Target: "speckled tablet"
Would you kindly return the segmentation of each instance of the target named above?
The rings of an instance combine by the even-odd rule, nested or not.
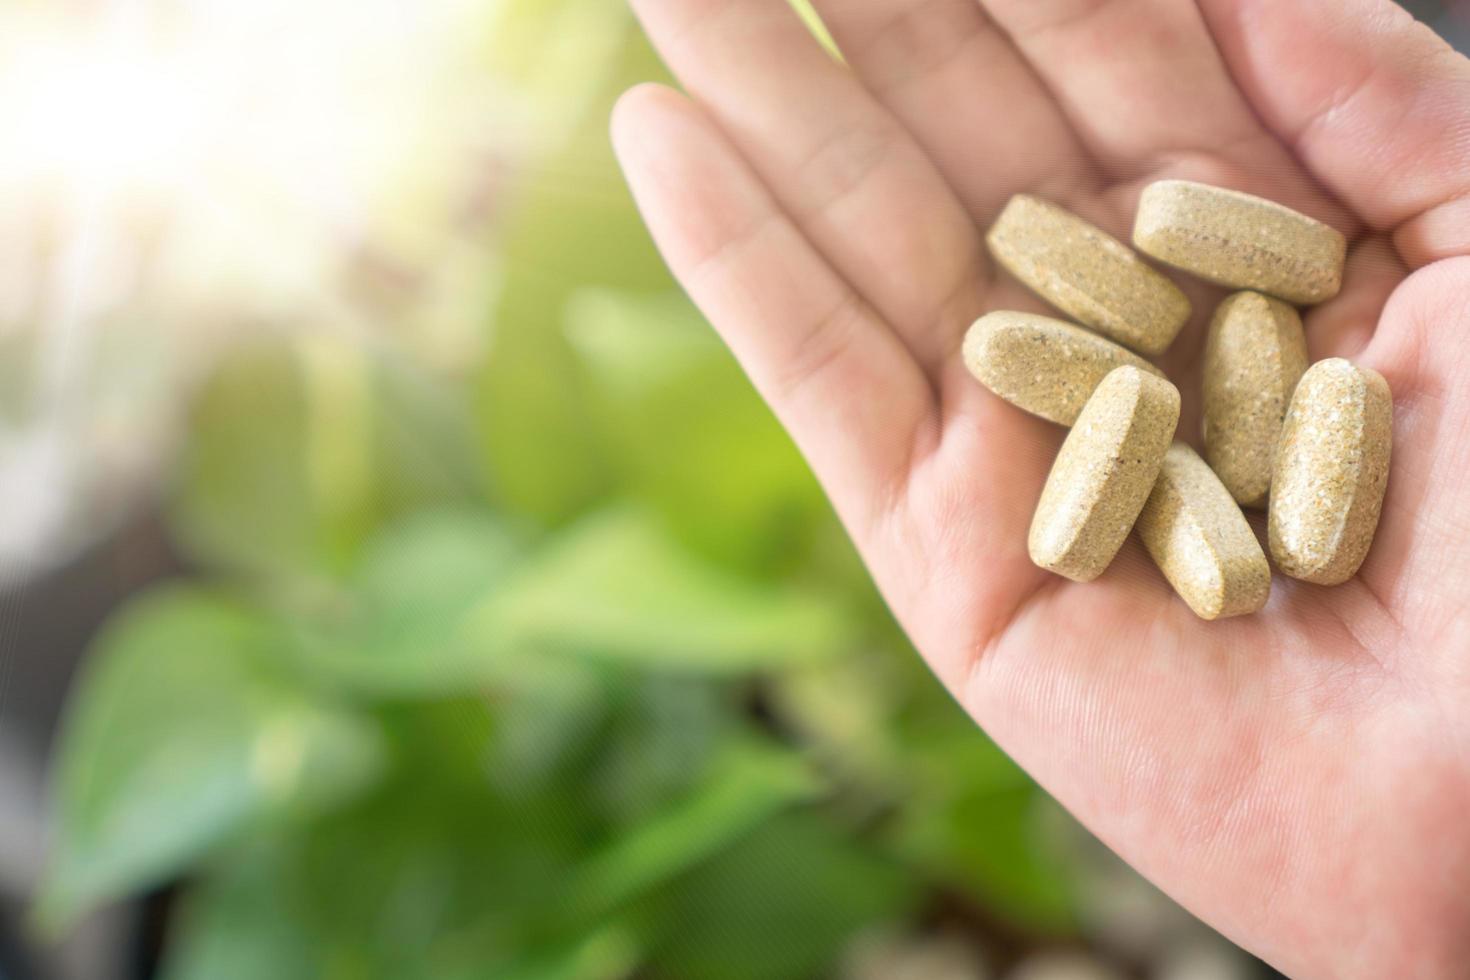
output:
[[[1392,401],[1388,384],[1380,374],[1335,357],[1311,366],[1298,384],[1284,426],[1273,479],[1269,516],[1269,543],[1272,556],[1286,575],[1322,585],[1338,585],[1354,576],[1369,552],[1377,529],[1388,478],[1392,446]]]
[[[1132,243],[1148,256],[1212,282],[1236,289],[1256,290],[1298,305],[1317,304],[1335,296],[1341,288],[1347,241],[1338,230],[1277,203],[1239,192],[1186,181],[1170,180],[1149,185],[1141,196]]]
[[[1069,323],[1029,313],[997,312],[984,316],[970,328],[963,345],[964,362],[972,375],[994,393],[1021,409],[1065,426],[1074,423],[1092,393],[1109,372],[1122,365],[1132,366],[1162,378],[1162,373],[1149,362],[1096,334]]]
[[[986,236],[991,255],[1022,283],[1075,320],[1136,351],[1155,356],[1168,348],[1192,314],[1187,297],[1164,275],[1141,258],[1133,249],[1060,206],[1030,195],[1013,196]]]
[[[1180,394],[1171,382],[1127,365],[1111,372],[1096,389],[1061,448],[1042,493],[1029,533],[1028,548],[1034,564],[1079,582],[1092,581],[1108,567],[1127,536],[1149,496],[1177,426],[1180,408]]]
[[[1136,525],[1146,549],[1177,593],[1201,619],[1210,620],[1254,613],[1263,607],[1270,595],[1271,573],[1266,556],[1238,505],[1212,469],[1187,444],[1176,442],[1167,450],[1160,472]]]
[[[1249,290],[1231,295],[1218,307],[1209,330],[1203,365],[1203,430],[1206,460],[1236,501],[1245,507],[1263,507],[1267,501],[1281,429],[1295,388],[1308,365],[1308,353],[1301,320],[1294,307]]]

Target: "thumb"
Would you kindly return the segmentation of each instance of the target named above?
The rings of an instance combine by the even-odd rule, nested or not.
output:
[[[1470,97],[1470,61],[1391,0],[1198,0],[1229,67],[1264,121],[1290,146],[1319,179],[1378,230],[1392,232],[1399,252],[1413,269],[1449,256],[1470,254]]]

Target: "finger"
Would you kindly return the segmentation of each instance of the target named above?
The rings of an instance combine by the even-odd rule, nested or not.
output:
[[[613,120],[613,143],[643,215],[671,269],[729,346],[798,443],[850,527],[869,527],[905,480],[908,461],[922,443],[935,409],[931,389],[903,345],[818,255],[776,205],[766,189],[700,109],[673,91],[650,85],[632,90],[618,103]]]
[[[1268,140],[1230,78],[1193,2],[1182,0],[981,0],[1056,94],[1084,141],[1104,162],[1121,169],[1156,165],[1162,158],[1184,152],[1256,154]]]
[[[1470,388],[1463,383],[1461,366],[1470,355],[1470,257],[1457,257],[1417,271],[1395,292],[1370,343],[1362,353],[1360,362],[1382,373],[1393,392],[1395,406],[1392,463],[1379,529],[1359,576],[1381,602],[1401,610],[1403,626],[1434,636],[1451,629],[1464,610],[1464,542],[1470,538],[1470,500],[1463,491],[1470,465]],[[1425,662],[1439,659],[1425,651]]]
[[[1391,295],[1403,282],[1408,273],[1403,261],[1386,236],[1374,234],[1352,245],[1347,258],[1342,291],[1335,297],[1304,314],[1308,346],[1312,362],[1333,356],[1356,360],[1371,340]]]
[[[1326,185],[1380,230],[1393,230],[1396,244],[1411,268],[1445,257],[1470,253],[1470,67],[1470,63],[1390,0],[1199,0],[1229,66],[1262,118]]]
[[[913,133],[973,216],[983,226],[988,226],[1010,195],[1025,189],[1062,202],[1083,196],[1096,185],[1097,171],[1049,91],[1007,38],[973,0],[816,0],[816,7],[849,63],[869,90]]]
[[[934,368],[957,348],[961,333],[980,311],[986,269],[977,230],[940,175],[901,126],[858,85],[852,74],[824,52],[784,0],[634,0],[634,5],[656,47],[690,93],[702,103],[809,240],[894,328],[922,363]]]

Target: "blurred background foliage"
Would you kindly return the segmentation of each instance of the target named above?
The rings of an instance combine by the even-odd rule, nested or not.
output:
[[[147,479],[119,478],[106,451],[73,481],[67,529],[121,509],[133,482],[160,505],[180,572],[117,608],[90,646],[51,759],[50,851],[28,920],[34,935],[63,936],[91,911],[145,892],[166,897],[159,973],[170,980],[405,978],[526,980],[1069,977],[1246,977],[1260,970],[1120,867],[1002,755],[947,697],[906,645],[795,449],[663,268],[623,187],[605,135],[611,100],[632,82],[666,77],[625,10],[608,0],[510,0],[453,4],[400,152],[368,184],[347,233],[290,235],[273,223],[243,247],[257,265],[227,267],[203,299],[160,275],[142,299],[104,310],[96,359],[133,379],[125,397],[92,390],[83,446],[129,445]],[[13,360],[37,341],[18,329],[3,337]],[[129,335],[120,323],[174,324]],[[166,349],[168,369],[136,366]]]

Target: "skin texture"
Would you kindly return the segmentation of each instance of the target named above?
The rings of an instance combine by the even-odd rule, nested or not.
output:
[[[1295,977],[1460,977],[1470,952],[1470,537],[1470,384],[1470,167],[1470,66],[1386,0],[817,0],[848,64],[833,62],[779,0],[634,0],[647,31],[690,95],[645,86],[628,93],[613,119],[615,146],[653,233],[673,270],[788,427],[818,474],[896,615],[937,675],[982,727],[1108,845],[1204,920]],[[1280,578],[1266,608],[1255,616],[1204,624],[1177,600],[1134,538],[1097,582],[1081,586],[1044,573],[1027,560],[1025,528],[1063,432],[1006,404],[968,377],[958,353],[965,328],[987,309],[1045,310],[987,260],[981,235],[1013,192],[1040,193],[1124,239],[1142,186],[1158,178],[1195,179],[1269,197],[1338,228],[1351,242],[1343,292],[1305,318],[1311,357],[1344,356],[1384,374],[1395,397],[1394,457],[1378,540],[1356,577],[1333,590]],[[1198,312],[1162,363],[1188,397],[1180,433],[1198,432],[1198,364],[1206,319],[1224,292],[1176,275]]]

